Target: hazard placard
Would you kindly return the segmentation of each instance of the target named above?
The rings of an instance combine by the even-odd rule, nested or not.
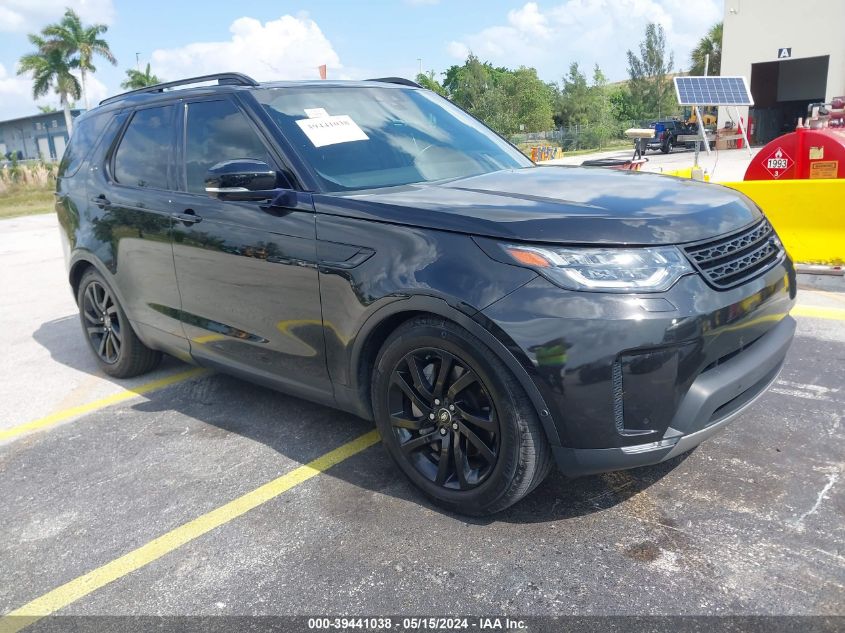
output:
[[[779,146],[768,158],[764,159],[763,163],[765,167],[769,172],[773,178],[777,179],[794,166],[794,160]]]

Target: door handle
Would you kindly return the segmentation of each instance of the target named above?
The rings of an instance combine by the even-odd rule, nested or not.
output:
[[[99,194],[98,196],[92,199],[92,201],[97,207],[101,209],[105,209],[111,206],[110,200],[103,194]]]
[[[187,209],[182,213],[176,213],[171,216],[173,219],[181,222],[186,225],[189,225],[197,223],[201,221],[202,217],[197,215],[192,209]]]

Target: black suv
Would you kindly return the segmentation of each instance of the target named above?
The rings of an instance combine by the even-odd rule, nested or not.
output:
[[[769,223],[750,199],[723,187],[656,175],[573,167],[540,167],[452,103],[403,79],[258,83],[243,75],[228,73],[155,86],[111,98],[80,118],[59,170],[57,204],[70,281],[78,303],[83,331],[104,373],[123,378],[151,370],[164,352],[376,421],[387,450],[410,479],[437,502],[464,513],[491,513],[511,505],[539,485],[554,461],[565,474],[580,475],[661,462],[690,449],[728,424],[777,377],[793,336],[794,267]]]

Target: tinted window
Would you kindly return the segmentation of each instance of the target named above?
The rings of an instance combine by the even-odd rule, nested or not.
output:
[[[173,133],[172,122],[173,106],[165,106],[140,110],[135,113],[120,143],[115,156],[114,178],[119,183],[132,186],[168,189],[168,167],[171,163],[170,159]]]
[[[238,159],[255,159],[271,164],[271,161],[263,144],[243,113],[231,101],[207,101],[188,104],[187,120],[186,159],[187,191],[198,193],[205,193],[204,184],[206,173],[209,168],[221,162]]]
[[[429,91],[386,87],[309,87],[262,88],[254,93],[289,141],[318,174],[325,190],[336,191],[400,185],[418,182],[459,178],[506,169],[529,167],[533,164],[518,151],[474,118]]]
[[[71,176],[76,172],[99,137],[110,117],[105,114],[87,116],[74,122],[72,134],[61,161],[59,171],[59,177]]]

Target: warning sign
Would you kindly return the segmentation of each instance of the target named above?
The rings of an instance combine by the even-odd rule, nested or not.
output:
[[[818,161],[811,163],[809,177],[812,179],[822,179],[837,178],[838,168],[838,161]]]
[[[779,146],[768,158],[764,160],[764,165],[774,179],[778,179],[780,177],[793,166],[794,162],[784,150]]]

